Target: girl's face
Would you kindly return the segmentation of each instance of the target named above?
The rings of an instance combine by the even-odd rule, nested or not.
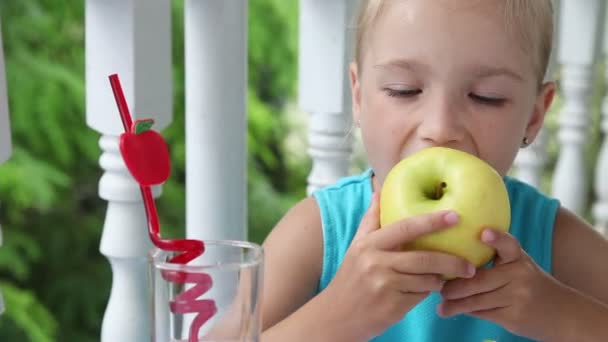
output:
[[[533,67],[538,51],[524,51],[516,35],[506,33],[502,0],[408,0],[396,1],[390,2],[369,32],[361,53],[362,61],[360,71],[354,63],[351,68],[354,120],[360,124],[364,146],[376,176],[377,185],[381,185],[389,170],[402,159],[419,150],[434,146],[445,146],[468,152],[488,162],[503,176],[507,173],[524,138],[531,142],[540,128],[554,93],[554,84],[548,83],[538,90],[538,79]]]

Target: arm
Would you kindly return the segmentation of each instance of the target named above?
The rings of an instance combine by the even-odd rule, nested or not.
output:
[[[296,205],[282,218],[265,240],[263,246],[265,255],[264,280],[263,329],[265,330],[288,316],[305,303],[311,299],[320,277],[323,254],[323,247],[320,214],[314,198],[307,198]]]
[[[575,299],[566,309],[570,319],[563,326],[568,330],[565,334],[572,333],[575,340],[603,340],[608,339],[608,327],[606,323],[608,319],[608,240],[603,237],[588,224],[566,209],[560,207],[556,219],[553,245],[553,274],[557,280],[569,287]],[[597,332],[597,339],[591,336],[587,339],[583,337],[585,333],[591,334]]]
[[[328,309],[332,307],[322,295],[313,298],[321,273],[323,254],[323,242],[321,222],[319,209],[314,198],[307,198],[299,203],[286,214],[269,235],[263,244],[265,256],[264,275],[264,289],[262,305],[263,329],[262,340],[267,341],[297,341],[297,337],[307,341],[312,340],[318,341],[331,340],[332,330],[336,328],[336,324],[320,317],[326,317]],[[314,336],[316,332],[324,336]]]
[[[447,229],[459,220],[455,213],[437,212],[399,221],[379,230],[379,196],[374,195],[370,206],[362,219],[351,244],[337,273],[329,286],[318,295],[314,295],[320,275],[323,256],[321,224],[319,210],[314,199],[307,199],[296,206],[277,226],[265,242],[266,254],[264,299],[262,305],[264,341],[366,341],[380,334],[426,297],[430,291],[439,291],[442,285],[441,274],[450,274],[462,277],[472,277],[475,267],[462,258],[443,253],[419,251],[400,251],[398,247],[431,232]]]
[[[563,283],[591,296],[604,303],[608,303],[608,241],[590,226],[568,210],[561,207],[557,215],[554,231],[553,266],[553,275]]]

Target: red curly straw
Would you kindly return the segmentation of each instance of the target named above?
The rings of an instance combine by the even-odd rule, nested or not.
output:
[[[160,272],[166,280],[177,284],[192,283],[193,287],[178,295],[170,304],[171,311],[177,314],[196,313],[189,332],[189,342],[197,342],[199,331],[203,324],[217,312],[217,308],[213,300],[197,300],[197,298],[209,290],[213,284],[211,278],[208,274],[200,273],[190,273],[182,271],[172,271],[164,270]],[[149,236],[154,245],[163,251],[184,252],[173,257],[169,262],[179,264],[186,264],[202,254],[205,249],[204,241],[187,239],[183,240],[168,240],[160,238],[160,225],[154,199],[150,187],[140,185],[147,218]],[[132,119],[122,89],[118,75],[112,74],[109,78],[125,132],[130,132],[132,125]]]

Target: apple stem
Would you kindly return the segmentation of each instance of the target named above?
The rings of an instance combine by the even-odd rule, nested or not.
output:
[[[448,185],[444,182],[438,183],[435,189],[434,199],[438,200],[438,199],[442,198],[443,194],[444,194],[444,190],[447,186]]]

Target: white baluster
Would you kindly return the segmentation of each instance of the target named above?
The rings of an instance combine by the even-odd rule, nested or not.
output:
[[[186,141],[187,152],[186,165],[186,212],[188,237],[198,239],[246,239],[247,228],[246,213],[246,130],[247,124],[246,117],[247,25],[247,1],[187,0],[184,8],[185,21]]]
[[[100,180],[99,187],[100,197],[108,201],[108,204],[100,247],[101,252],[108,258],[112,267],[113,277],[112,290],[103,320],[101,341],[149,341],[149,298],[147,290],[147,262],[146,257],[152,246],[148,237],[145,213],[138,184],[133,180],[126,167],[118,149],[118,136],[103,135],[100,140],[100,146],[103,152],[99,162],[105,172]],[[159,190],[155,189],[155,197],[159,196]]]
[[[537,188],[540,188],[543,171],[547,160],[546,150],[546,146],[548,139],[547,130],[544,126],[539,132],[535,140],[530,146],[519,151],[514,162],[517,178]],[[553,41],[553,48],[548,65],[545,77],[545,81],[555,81],[556,71],[558,67],[556,52],[559,46],[559,35],[554,34]],[[553,0],[555,31],[558,31],[560,23],[559,22],[559,0]]]
[[[150,341],[150,321],[147,275],[147,255],[152,245],[147,234],[146,218],[138,185],[128,173],[118,149],[118,136],[124,131],[108,79],[109,75],[115,73],[119,75],[133,119],[144,118],[154,118],[156,123],[153,129],[161,131],[172,119],[170,19],[170,2],[162,0],[87,0],[85,13],[86,27],[86,98],[87,122],[89,126],[102,134],[100,145],[103,151],[99,163],[105,171],[99,182],[99,197],[109,201],[99,250],[108,258],[112,268],[113,276],[112,289],[102,323],[101,342],[128,341]],[[156,188],[153,195],[158,196],[160,189]]]
[[[603,144],[600,150],[595,172],[595,190],[597,197],[597,201],[593,207],[593,214],[596,227],[608,237],[608,139],[605,137],[608,136],[608,95],[606,95],[602,108],[603,115],[602,126],[602,130],[604,134]],[[608,81],[608,73],[607,71],[606,76]]]
[[[9,116],[8,99],[6,85],[4,60],[2,34],[0,30],[0,164],[7,160],[10,156],[11,152],[11,136],[9,120]],[[4,303],[1,291],[0,292],[0,315],[4,310]],[[0,247],[2,244],[2,231],[0,227]]]
[[[310,112],[310,117],[309,134],[308,132],[309,145],[308,152],[313,160],[311,171],[307,179],[308,181],[307,193],[310,194],[315,190],[331,184],[348,173],[351,161],[353,139],[350,135],[351,127],[351,116],[345,113]]]
[[[540,188],[542,174],[546,161],[546,152],[545,148],[547,140],[546,128],[542,128],[539,132],[534,142],[529,146],[519,151],[516,158],[515,163],[517,170],[517,178],[522,181],[527,183],[537,188]]]
[[[312,169],[308,178],[308,193],[327,185],[348,174],[352,150],[352,122],[348,67],[352,57],[349,48],[352,44],[352,17],[358,3],[348,0],[326,1],[322,0],[301,0],[300,4],[299,55],[299,106],[310,115],[309,128],[309,154],[313,160]]]
[[[593,75],[593,65],[596,52],[597,30],[599,19],[601,0],[589,0],[584,2],[577,0],[562,0],[561,4],[559,61],[562,65],[562,79],[561,84],[564,101],[564,106],[560,116],[560,127],[558,137],[561,147],[553,179],[553,195],[561,200],[564,206],[581,215],[586,208],[589,187],[585,165],[584,151],[586,140],[590,109],[588,100],[591,90]]]
[[[608,238],[608,150],[608,119],[608,91],[604,98],[602,109],[602,130],[604,137],[597,162],[595,176],[595,190],[597,197],[597,201],[593,207],[593,214],[596,228]],[[608,20],[605,20],[606,24],[604,31],[604,55],[606,63],[605,76],[605,84],[608,85]],[[605,18],[608,18],[608,6],[606,6]]]

